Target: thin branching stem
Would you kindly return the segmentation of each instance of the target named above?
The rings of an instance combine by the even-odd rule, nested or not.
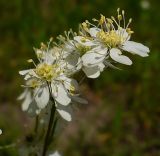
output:
[[[51,143],[54,136],[55,130],[57,125],[58,119],[59,118],[55,118],[53,125],[51,129],[50,137],[48,138],[50,138],[49,143],[50,144]]]
[[[39,115],[37,115],[35,119],[35,124],[34,133],[37,134],[39,125]]]
[[[46,156],[46,155],[48,148],[49,144],[49,140],[50,134],[54,123],[53,120],[54,122],[55,110],[56,112],[55,102],[52,96],[52,90],[50,85],[48,82],[48,86],[50,94],[51,100],[53,103],[51,109],[50,117],[47,130],[45,138],[44,143],[42,154],[42,156]]]

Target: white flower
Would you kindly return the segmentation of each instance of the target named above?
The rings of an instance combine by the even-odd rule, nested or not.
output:
[[[61,156],[57,150],[56,152],[55,152],[51,154],[48,155],[50,156]]]
[[[79,52],[77,47],[78,45],[74,43],[74,40],[70,39],[70,38],[69,34],[73,31],[68,31],[68,35],[67,33],[65,37],[61,35],[58,37],[57,37],[60,41],[60,42],[64,43],[61,46],[63,50],[62,53],[63,51],[63,59],[64,59],[66,64],[65,64],[67,69],[71,71],[73,74],[79,71],[80,71],[80,70],[82,66],[81,57],[79,56],[81,56]]]
[[[18,97],[18,100],[23,100],[22,105],[22,110],[24,111],[28,110],[30,103],[31,105],[32,99],[31,92],[30,92],[28,88],[24,90],[22,94]]]
[[[99,49],[97,48],[99,47],[95,47],[96,45],[93,41],[92,43],[92,38],[87,38],[80,36],[75,36],[74,35],[73,40],[69,40],[65,41],[65,50],[69,52],[69,54],[66,59],[67,61],[73,69],[73,66],[76,67],[77,71],[81,69],[81,67],[87,77],[91,78],[95,78],[99,76],[101,71],[102,71],[104,66],[101,60],[103,60],[105,57],[100,54],[104,52],[102,51],[97,52]],[[83,58],[83,54],[89,54],[92,53],[93,55],[93,56],[89,55],[90,57]],[[97,53],[95,57],[94,55],[96,54],[94,52],[95,50]],[[79,57],[82,56],[82,58]],[[96,61],[97,59],[97,63]],[[102,57],[104,58],[101,58]]]
[[[58,112],[61,116],[61,117],[67,121],[70,121],[68,122],[72,121],[72,109],[70,105],[66,106],[64,106],[56,102],[56,107]]]
[[[96,47],[96,44],[92,41],[94,40],[90,37],[87,38],[82,36],[78,36],[74,34],[73,35],[73,40],[68,38],[70,37],[67,34],[66,39],[62,36],[58,37],[60,38],[58,39],[64,43],[64,49],[67,53],[68,51],[68,55],[65,60],[66,60],[69,66],[73,69],[75,68],[77,72],[78,71],[81,69],[83,70],[87,77],[92,78],[97,78],[100,74],[101,71],[103,71],[104,67],[103,61],[105,57],[103,54],[105,50],[103,50],[99,51],[99,47]],[[83,57],[84,54],[86,54],[86,57]],[[94,55],[89,55],[89,54],[93,54]],[[69,31],[68,34],[70,33]],[[97,54],[94,53],[96,52]],[[82,55],[82,59],[81,57]]]
[[[84,73],[86,74],[88,78],[97,78],[103,70],[105,67],[106,66],[102,63],[101,63],[97,64],[98,65],[87,67],[89,66],[84,66],[83,69]]]
[[[72,75],[70,68],[69,70],[67,64],[63,58],[63,50],[57,51],[59,52],[58,54],[56,50],[54,52],[52,48],[52,51],[46,50],[36,50],[37,55],[39,60],[39,64],[36,65],[33,61],[34,60],[29,60],[29,62],[33,62],[36,68],[22,71],[18,72],[25,77],[23,78],[28,81],[25,87],[27,87],[23,93],[19,98],[20,99],[24,99],[23,103],[22,104],[22,108],[25,112],[33,102],[31,101],[35,101],[39,110],[44,109],[47,105],[49,101],[51,95],[54,99],[57,110],[62,117],[68,121],[71,121],[71,115],[68,111],[67,113],[68,107],[68,106],[71,102],[71,98],[76,95],[77,95],[77,88],[78,84],[75,80],[70,78],[70,75]],[[33,95],[30,94],[32,93],[28,90],[31,89],[33,90]]]
[[[149,48],[139,43],[130,40],[131,34],[134,32],[129,28],[129,24],[130,24],[132,20],[130,19],[127,25],[126,24],[124,14],[124,10],[120,15],[120,11],[118,8],[118,15],[117,20],[113,17],[109,18],[105,18],[105,16],[101,15],[101,19],[98,21],[100,26],[100,28],[96,26],[89,28],[88,24],[89,25],[94,25],[92,24],[91,24],[87,21],[85,25],[83,23],[84,30],[86,30],[89,35],[90,38],[93,38],[92,43],[96,46],[95,50],[92,50],[86,53],[82,56],[82,60],[84,64],[93,65],[97,63],[101,63],[104,61],[109,61],[109,58],[111,58],[115,61],[126,65],[130,65],[133,63],[132,62],[128,57],[123,54],[123,50],[144,57],[148,56],[149,50]],[[89,37],[84,35],[87,35],[82,33],[83,34],[83,38],[87,38]],[[123,23],[123,27],[121,26],[122,24],[120,23]]]
[[[37,105],[35,101],[34,94],[34,90],[36,87],[37,80],[36,82],[35,79],[30,78],[30,79],[26,81],[26,85],[24,90],[17,99],[20,100],[22,100],[23,101],[21,107],[22,105],[22,110],[28,112],[28,113],[30,116],[34,116],[40,113],[40,111],[41,111],[39,107],[37,107]],[[27,89],[26,87],[27,85]]]
[[[76,47],[80,54],[82,54],[82,69],[88,78],[97,78],[103,70],[105,66],[104,66],[103,62],[105,58],[105,56],[106,48],[102,49],[99,48],[101,47],[96,47],[96,45],[92,40],[92,38],[86,38],[82,36],[78,36],[74,37]]]

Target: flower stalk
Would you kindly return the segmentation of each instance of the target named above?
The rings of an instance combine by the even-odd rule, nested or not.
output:
[[[39,125],[39,117],[38,114],[35,118],[35,124],[34,133],[37,134]]]
[[[52,91],[49,83],[47,83],[48,85],[48,87],[50,95],[51,101],[53,102],[52,105],[50,115],[50,117],[47,130],[45,138],[44,143],[42,154],[42,156],[46,156],[46,155],[48,149],[49,143],[50,138],[49,138],[51,134],[52,130],[52,127],[54,127],[54,121],[55,113],[56,109],[54,100],[52,96]]]

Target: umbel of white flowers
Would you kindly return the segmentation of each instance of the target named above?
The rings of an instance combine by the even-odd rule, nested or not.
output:
[[[81,24],[78,34],[70,30],[69,32],[65,32],[65,36],[61,35],[57,37],[58,43],[52,41],[51,38],[47,45],[41,44],[41,49],[35,49],[35,51],[38,61],[37,65],[31,58],[28,62],[33,62],[34,68],[26,70],[20,71],[20,75],[24,76],[24,80],[27,82],[22,86],[25,88],[23,93],[19,97],[20,100],[23,100],[22,106],[22,110],[34,114],[39,114],[48,104],[51,96],[55,102],[56,109],[61,116],[67,121],[71,121],[71,109],[70,104],[76,102],[82,103],[86,103],[86,101],[79,97],[79,88],[78,83],[73,77],[74,74],[82,70],[88,78],[97,78],[100,74],[106,67],[110,67],[114,68],[114,62],[123,64],[128,65],[132,65],[132,60],[128,57],[126,52],[144,57],[148,56],[149,48],[140,43],[135,42],[131,40],[131,36],[134,32],[131,30],[130,25],[133,19],[129,19],[127,23],[125,20],[125,13],[123,10],[117,9],[117,17],[106,18],[105,16],[101,15],[100,20],[94,19],[92,24],[87,20]]]

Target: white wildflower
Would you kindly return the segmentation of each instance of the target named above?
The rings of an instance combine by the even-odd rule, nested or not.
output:
[[[133,54],[136,54],[141,56],[144,57],[148,56],[149,50],[149,48],[141,44],[130,40],[131,34],[134,32],[129,28],[130,22],[131,24],[132,19],[129,19],[129,22],[126,24],[124,13],[124,11],[123,10],[121,14],[119,9],[116,11],[118,12],[117,21],[115,17],[107,18],[105,16],[101,15],[101,17],[98,24],[98,27],[92,24],[87,21],[85,27],[87,24],[88,28],[84,27],[81,32],[82,32],[83,36],[81,37],[85,38],[89,37],[93,38],[92,42],[94,43],[92,44],[96,44],[96,48],[93,48],[96,50],[90,50],[92,51],[85,53],[82,57],[83,64],[94,65],[98,63],[102,63],[105,61],[109,61],[109,58],[111,58],[115,61],[126,65],[130,65],[133,63],[132,62],[128,57],[123,54],[123,51],[127,51]],[[84,30],[88,31],[85,35]],[[89,28],[90,24],[93,27]]]
[[[74,39],[77,45],[78,49],[80,49],[82,54],[82,65],[83,63],[82,69],[86,75],[87,77],[92,78],[97,78],[103,70],[105,66],[104,67],[103,60],[104,60],[106,56],[105,57],[105,53],[107,49],[108,48],[101,49],[100,47],[96,47],[96,45],[92,39],[93,38],[86,38],[82,36],[75,36]]]
[[[68,35],[66,35],[66,38],[62,36],[58,37],[58,39],[62,41],[64,45],[64,49],[67,53],[68,51],[68,55],[66,59],[71,68],[76,68],[76,71],[78,71],[81,69],[83,70],[87,77],[91,78],[95,78],[99,76],[101,71],[103,71],[104,64],[97,61],[97,63],[96,64],[96,59],[94,59],[94,56],[86,59],[92,60],[93,64],[92,64],[89,62],[87,62],[87,65],[83,59],[83,54],[93,53],[94,55],[94,51],[98,50],[95,43],[91,41],[94,40],[90,37],[91,38],[86,38],[82,36],[78,36],[74,34],[72,34],[73,39],[70,39],[69,35]],[[103,53],[103,51],[100,51],[98,55],[97,53],[97,57],[101,57],[101,53]],[[68,34],[72,33],[70,32],[68,32]],[[82,60],[81,58],[82,55]],[[88,65],[89,63],[89,67]]]
[[[61,116],[65,119],[69,121],[71,121],[71,115],[70,113],[66,111],[65,106],[68,106],[71,102],[71,100],[72,96],[76,96],[78,92],[77,88],[78,84],[75,79],[69,78],[72,74],[70,68],[69,70],[67,64],[63,58],[63,50],[59,50],[57,53],[57,49],[49,49],[42,48],[39,50],[36,49],[36,52],[39,62],[37,65],[32,61],[34,60],[29,60],[29,62],[33,62],[36,68],[22,71],[18,72],[25,77],[23,78],[29,82],[31,82],[26,84],[26,88],[24,92],[19,98],[20,99],[24,99],[22,106],[22,110],[27,110],[32,102],[33,101],[35,101],[37,105],[38,109],[42,109],[46,107],[50,99],[50,95],[55,101],[55,103],[57,110]],[[31,95],[30,89],[31,87],[33,91],[33,95]]]

